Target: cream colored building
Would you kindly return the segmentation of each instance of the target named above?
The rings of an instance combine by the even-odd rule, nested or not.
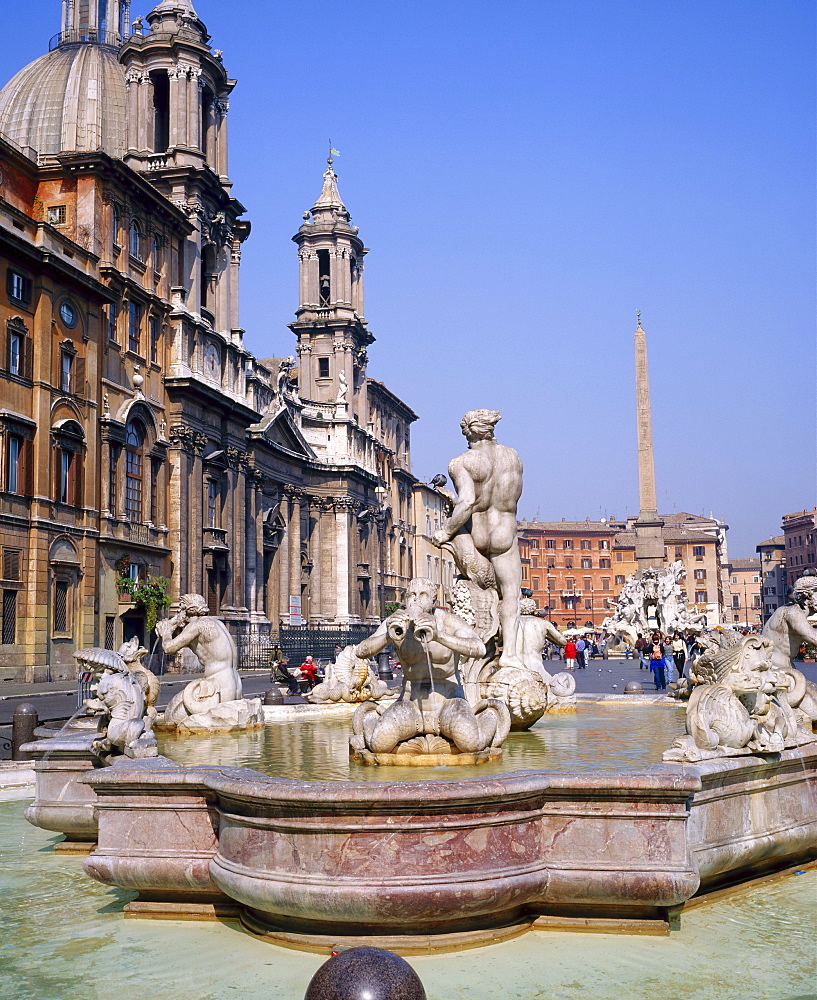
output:
[[[446,595],[453,586],[456,569],[453,558],[449,552],[433,544],[431,538],[434,532],[441,528],[447,516],[445,497],[427,483],[414,483],[413,492],[414,568],[414,575],[432,580],[438,586],[437,603],[446,604]]]
[[[715,519],[681,512],[662,516],[663,564],[681,560],[687,573],[683,583],[688,603],[692,610],[707,613],[709,624],[716,625],[723,621],[730,600],[728,592],[728,575],[726,571],[726,537],[727,525]],[[636,572],[634,517],[622,522],[612,518],[607,522],[618,529],[613,546],[614,587],[617,595],[629,574]]]
[[[724,616],[724,624],[739,624],[745,626],[759,625],[763,623],[763,601],[762,597],[763,581],[760,558],[750,558],[748,559],[732,559],[726,565],[730,583],[729,603]]]

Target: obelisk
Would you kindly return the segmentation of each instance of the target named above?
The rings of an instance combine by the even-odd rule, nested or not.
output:
[[[635,524],[636,544],[636,559],[639,571],[652,567],[659,568],[663,565],[664,548],[662,531],[663,521],[658,517],[657,507],[648,366],[646,336],[641,324],[641,314],[637,312],[637,326],[634,337],[636,381],[637,428],[638,440],[639,515]]]

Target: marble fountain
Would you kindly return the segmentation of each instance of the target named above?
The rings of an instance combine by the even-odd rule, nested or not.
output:
[[[130,687],[130,716],[117,719],[110,702],[102,705],[102,732],[61,735],[29,745],[37,770],[37,793],[25,816],[34,826],[66,835],[65,846],[87,854],[81,865],[92,880],[128,893],[121,904],[128,916],[233,920],[266,941],[324,954],[337,944],[367,942],[409,955],[493,945],[529,931],[600,930],[653,933],[679,927],[681,912],[714,892],[808,863],[817,856],[817,748],[812,730],[817,693],[791,665],[792,644],[817,606],[817,578],[804,578],[793,607],[763,635],[714,651],[701,661],[684,719],[663,759],[613,769],[553,770],[545,753],[539,767],[515,770],[513,746],[545,730],[571,700],[570,680],[543,674],[540,653],[549,626],[520,605],[521,568],[514,536],[522,467],[516,452],[495,442],[496,411],[477,410],[462,420],[470,448],[449,467],[458,493],[437,543],[452,550],[461,576],[449,611],[432,607],[427,581],[413,580],[405,607],[354,650],[350,664],[396,642],[407,681],[398,699],[365,700],[355,710],[342,753],[350,762],[347,780],[327,780],[319,765],[308,778],[230,765],[229,739],[242,740],[242,732],[228,736],[222,761],[189,763],[194,753],[161,757],[147,706]],[[118,682],[133,687],[132,670],[109,664],[103,668],[102,691]],[[167,644],[192,640],[190,620],[165,627]],[[201,614],[195,622],[195,641],[206,646],[211,619]],[[199,740],[180,729],[163,738],[167,747]],[[217,681],[197,691],[202,698],[215,698]],[[243,733],[259,726],[250,706]],[[240,691],[228,685],[227,701],[240,701]],[[653,708],[674,718],[681,708]]]

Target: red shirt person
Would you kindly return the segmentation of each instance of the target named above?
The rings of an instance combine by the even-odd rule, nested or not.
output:
[[[309,682],[312,687],[316,684],[317,666],[315,665],[311,656],[307,656],[301,665],[300,669],[302,674]]]

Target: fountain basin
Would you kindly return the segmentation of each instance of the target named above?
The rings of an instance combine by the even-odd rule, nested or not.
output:
[[[37,798],[26,809],[25,818],[35,826],[64,834],[68,842],[94,843],[97,837],[96,794],[91,787],[80,782],[82,777],[98,768],[104,767],[104,763],[92,749],[92,743],[98,733],[86,730],[72,731],[24,745],[23,749],[33,761],[37,788]]]
[[[178,766],[164,759],[123,761],[81,779],[97,793],[99,847],[83,862],[87,873],[100,881],[140,893],[131,910],[207,902],[237,904],[246,927],[273,939],[307,948],[374,935],[379,943],[403,942],[412,935],[461,947],[471,934],[482,944],[486,930],[524,929],[538,917],[667,921],[695,894],[817,857],[817,800],[808,785],[817,770],[817,750],[789,750],[768,760],[757,757],[709,761],[698,765],[662,764],[632,773],[559,774],[517,773],[463,781],[413,781],[402,784],[305,782],[268,777],[244,768]]]

